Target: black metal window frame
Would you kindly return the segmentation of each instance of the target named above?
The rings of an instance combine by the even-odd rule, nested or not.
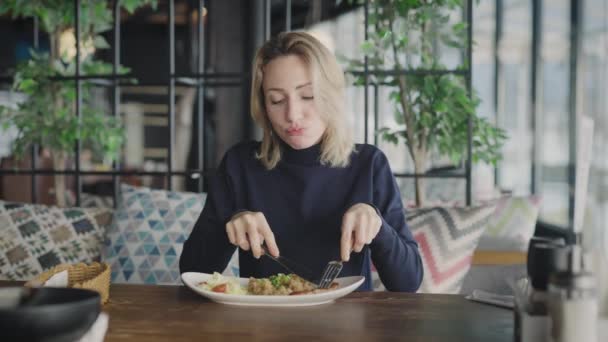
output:
[[[81,145],[79,140],[75,147],[74,170],[37,169],[37,162],[38,146],[32,146],[31,153],[32,165],[30,169],[0,169],[0,175],[31,175],[31,197],[33,203],[37,203],[36,175],[74,174],[76,183],[76,206],[81,204],[82,182],[81,176],[90,175],[111,175],[114,189],[113,198],[115,206],[119,187],[119,176],[166,176],[168,191],[172,188],[171,176],[198,176],[198,191],[203,192],[203,177],[211,175],[211,170],[206,168],[204,156],[205,137],[204,124],[204,96],[206,80],[221,80],[213,85],[243,86],[242,80],[245,76],[241,73],[204,73],[205,57],[205,28],[202,18],[206,0],[197,0],[198,15],[197,36],[197,48],[196,73],[186,74],[175,74],[175,0],[169,0],[169,21],[168,50],[169,57],[168,90],[169,141],[166,171],[136,171],[120,170],[120,165],[118,161],[113,162],[112,171],[81,171],[80,161]],[[177,84],[196,86],[198,103],[197,111],[198,121],[198,145],[197,168],[190,170],[174,171],[172,163],[172,155],[174,148],[175,116],[175,88]],[[81,87],[83,81],[93,81],[112,88],[112,115],[116,117],[120,116],[120,86],[133,76],[117,74],[120,63],[120,1],[113,1],[113,58],[111,74],[85,75],[80,75],[80,16],[80,0],[74,0],[76,53],[76,66],[74,76],[52,77],[57,81],[75,81],[76,87],[75,107],[77,116],[80,120],[82,100]],[[34,49],[38,48],[40,31],[37,19],[34,16]],[[0,79],[0,81],[12,81],[11,77]],[[222,84],[222,80],[228,80]]]
[[[205,61],[205,29],[202,16],[206,0],[197,0],[198,15],[196,73],[182,74],[175,74],[175,0],[169,0],[169,18],[168,51],[169,55],[168,90],[169,141],[166,171],[137,171],[121,170],[119,161],[114,162],[111,171],[81,171],[80,159],[81,147],[79,141],[75,147],[75,164],[72,170],[37,169],[37,156],[38,146],[33,146],[31,152],[32,165],[30,169],[0,169],[0,175],[31,175],[32,202],[37,203],[36,175],[74,174],[76,181],[76,206],[81,204],[82,182],[81,176],[90,175],[111,175],[114,189],[113,194],[114,206],[119,192],[119,177],[132,175],[141,176],[166,176],[168,190],[172,189],[171,180],[172,176],[198,176],[198,189],[201,193],[204,189],[204,177],[209,177],[213,170],[207,167],[204,156],[205,150],[204,101],[205,87],[209,85],[208,80],[226,81],[225,85],[246,86],[249,78],[249,73],[204,73]],[[174,147],[175,115],[175,88],[177,84],[197,87],[198,144],[197,169],[173,171],[172,156]],[[464,77],[469,97],[471,93],[472,41],[473,18],[472,13],[473,0],[466,0],[463,15],[467,25],[467,47],[464,53],[467,63],[467,68],[455,70],[406,70],[399,72],[392,70],[371,70],[366,56],[363,72],[351,72],[364,75],[364,142],[368,144],[369,92],[371,87],[374,93],[374,123],[377,128],[379,118],[378,89],[382,84],[370,84],[369,77],[375,75],[433,75],[452,74]],[[76,114],[80,119],[82,100],[81,87],[83,81],[94,81],[112,88],[112,115],[116,117],[120,115],[119,107],[120,103],[121,85],[132,76],[117,74],[120,63],[120,10],[119,1],[114,1],[113,14],[113,66],[111,74],[97,75],[81,75],[80,62],[76,62],[75,76],[53,77],[58,81],[76,81]],[[467,156],[464,169],[457,172],[437,172],[421,174],[411,173],[394,173],[395,178],[463,178],[466,182],[466,204],[471,205],[472,135],[472,122],[469,117],[467,127]],[[264,36],[267,40],[271,34],[271,0],[263,0],[264,12]],[[291,31],[292,5],[291,0],[285,0],[285,31]],[[369,0],[365,0],[364,7],[365,40],[368,36]],[[78,29],[80,25],[80,0],[74,0],[75,23]],[[34,23],[34,48],[38,48],[39,34],[39,25],[35,18]],[[80,61],[80,44],[76,43],[76,60]],[[80,30],[76,29],[76,42],[80,42]],[[374,144],[378,145],[378,139],[375,135]],[[3,77],[0,81],[11,81]]]

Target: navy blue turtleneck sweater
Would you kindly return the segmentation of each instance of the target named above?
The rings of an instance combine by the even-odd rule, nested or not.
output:
[[[282,148],[282,159],[273,170],[266,170],[255,156],[260,142],[247,142],[238,144],[227,152],[211,182],[206,204],[190,236],[184,245],[180,260],[180,272],[192,271],[209,273],[223,271],[236,247],[229,242],[224,226],[235,213],[243,210],[263,212],[275,236],[281,255],[305,266],[311,271],[320,274],[329,260],[340,260],[341,219],[345,212],[355,203],[366,203],[374,206],[381,215],[382,225],[376,238],[359,253],[353,253],[349,261],[344,266],[340,276],[364,275],[366,279],[359,290],[372,290],[370,257],[385,287],[391,291],[416,291],[422,280],[423,270],[417,244],[407,226],[400,194],[386,156],[373,145],[356,145],[349,166],[342,168],[335,168],[322,165],[319,160],[321,147],[317,145],[301,150],[295,150],[284,144]],[[286,270],[268,258],[255,259],[250,251],[239,250],[240,277],[266,277]]]

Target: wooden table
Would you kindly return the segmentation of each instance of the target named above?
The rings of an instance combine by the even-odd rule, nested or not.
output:
[[[354,293],[333,303],[310,307],[280,308],[245,307],[222,305],[209,301],[183,286],[112,285],[109,303],[103,307],[110,317],[110,326],[105,341],[180,341],[193,340],[218,341],[277,341],[281,340],[298,341],[465,341],[471,342],[480,341],[513,341],[513,311],[492,306],[471,302],[458,295],[429,295],[394,293]]]
[[[309,307],[275,308],[228,306],[211,302],[183,286],[154,286],[113,284],[111,288],[109,302],[102,309],[109,314],[110,322],[105,341],[237,341],[409,341],[443,341],[492,342],[513,341],[513,313],[509,310],[469,301],[458,295],[427,295],[383,292],[367,293],[353,293],[330,304]],[[14,283],[0,282],[0,286],[17,285]]]

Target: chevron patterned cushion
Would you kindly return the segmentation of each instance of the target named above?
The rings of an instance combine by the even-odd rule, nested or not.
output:
[[[111,210],[102,208],[62,208],[50,206],[5,202],[0,200],[0,279],[9,280],[29,280],[43,272],[61,263],[91,262],[99,259],[104,233],[112,218]]]
[[[527,251],[529,241],[534,233],[537,219],[541,202],[541,198],[537,196],[527,196],[522,197],[503,197],[496,201],[496,209],[489,222],[488,227],[482,236],[479,243],[478,249],[483,250],[506,250]]]
[[[406,214],[409,227],[419,246],[424,268],[424,279],[418,292],[429,293],[459,293],[465,276],[471,266],[472,256],[492,214],[495,209],[494,203],[481,206],[456,208],[433,207],[418,209],[409,209]]]
[[[180,284],[180,279],[178,263],[183,244],[189,235],[204,205],[206,194],[201,194],[182,192],[175,192],[139,187],[135,187],[122,184],[121,189],[121,194],[118,199],[119,204],[115,212],[114,221],[108,232],[102,256],[111,266],[113,282],[126,283],[171,284]]]
[[[81,202],[80,206],[86,208],[109,208],[113,209],[113,200],[112,196],[102,196],[86,193],[81,193]]]

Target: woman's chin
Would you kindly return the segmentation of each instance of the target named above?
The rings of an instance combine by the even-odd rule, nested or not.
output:
[[[305,149],[315,145],[315,142],[311,139],[306,139],[305,137],[299,136],[293,136],[289,137],[286,137],[285,142],[292,148],[296,150]]]

